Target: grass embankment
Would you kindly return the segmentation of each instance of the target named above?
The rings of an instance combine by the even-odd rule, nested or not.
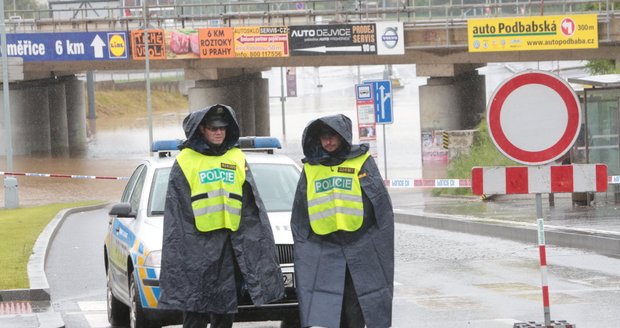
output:
[[[147,106],[145,92],[144,90],[97,90],[95,97],[95,106],[98,119],[114,119],[121,118],[125,120],[129,120],[146,116],[146,110]],[[185,96],[178,92],[151,91],[151,108],[154,113],[159,113],[176,112],[182,110],[186,112],[189,107],[189,101]]]
[[[509,159],[498,150],[491,139],[485,119],[480,124],[475,135],[473,144],[469,154],[460,156],[449,163],[447,174],[450,179],[462,179],[471,177],[471,170],[473,167],[492,166],[516,166],[522,165]],[[471,188],[437,188],[433,190],[433,195],[471,195]]]
[[[82,202],[51,204],[47,205],[14,209],[0,209],[0,249],[0,257],[1,261],[0,270],[0,290],[13,289],[29,288],[29,283],[27,269],[27,265],[34,245],[38,237],[48,223],[63,209],[92,205],[100,203],[96,201],[86,201]]]

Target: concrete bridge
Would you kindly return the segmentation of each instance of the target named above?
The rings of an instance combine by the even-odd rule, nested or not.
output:
[[[268,82],[261,77],[261,72],[272,67],[406,64],[416,64],[416,75],[428,77],[427,85],[420,87],[421,129],[432,128],[438,121],[445,130],[472,129],[478,122],[486,106],[484,77],[478,75],[476,69],[490,62],[614,59],[620,63],[620,14],[609,1],[547,1],[535,4],[518,2],[459,4],[453,2],[417,7],[414,1],[383,1],[388,4],[381,7],[366,1],[307,1],[302,9],[287,9],[291,2],[273,1],[201,5],[221,9],[197,15],[193,10],[196,5],[105,8],[51,9],[45,15],[34,11],[31,19],[9,19],[7,26],[9,32],[25,32],[121,30],[126,31],[144,26],[145,19],[140,12],[173,13],[148,17],[150,25],[171,29],[185,27],[200,27],[215,20],[224,26],[271,25],[335,24],[393,20],[404,21],[405,53],[401,55],[293,56],[289,57],[167,60],[149,61],[152,70],[182,69],[186,80],[196,81],[189,91],[190,106],[195,109],[217,102],[226,103],[243,110],[239,113],[243,135],[269,135],[268,100]],[[74,75],[92,71],[144,70],[145,60],[97,61],[66,61],[24,62],[20,69],[24,79],[10,83],[13,133],[13,140],[19,140],[14,154],[49,154],[78,153],[85,149],[84,86]],[[467,19],[473,17],[498,17],[522,15],[558,14],[565,11],[575,14],[580,13],[579,8],[595,8],[598,19],[598,49],[472,53],[468,51]],[[332,3],[337,7],[317,10],[317,3]],[[0,145],[0,155],[5,153],[4,145]],[[264,4],[268,10],[255,10]],[[252,9],[244,11],[242,5]]]

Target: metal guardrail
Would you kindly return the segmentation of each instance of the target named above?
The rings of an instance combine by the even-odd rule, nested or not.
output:
[[[339,1],[317,0],[272,0],[240,1],[232,0],[216,2],[212,0],[208,2],[195,0],[147,0],[148,21],[153,27],[172,28],[193,28],[213,26],[275,25],[330,24],[389,20],[403,21],[408,26],[429,26],[463,24],[469,18],[515,16],[531,16],[561,14],[598,13],[600,17],[610,19],[615,15],[620,15],[615,9],[617,5],[611,0],[542,0],[538,1],[524,0],[509,1],[495,0],[345,0]],[[5,12],[8,32],[69,31],[99,30],[108,29],[132,29],[141,27],[144,21],[143,6],[112,6],[100,1],[85,5],[88,1],[83,3],[72,2],[74,7],[58,2],[50,5],[50,9],[10,11]]]

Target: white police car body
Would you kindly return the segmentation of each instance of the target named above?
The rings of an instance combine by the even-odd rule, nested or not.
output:
[[[153,157],[142,160],[129,179],[120,201],[110,209],[109,225],[104,244],[104,257],[107,280],[107,301],[108,319],[112,325],[123,325],[129,323],[131,327],[158,327],[162,325],[181,323],[181,312],[157,310],[159,294],[159,280],[163,227],[163,211],[170,169],[174,161],[173,157]],[[293,255],[293,240],[290,228],[290,213],[300,169],[294,161],[285,156],[262,152],[254,152],[248,150],[264,149],[273,142],[278,142],[272,145],[279,148],[279,140],[272,138],[251,137],[240,139],[240,147],[246,151],[246,157],[262,199],[267,209],[273,232],[286,290],[286,297],[279,302],[259,307],[253,306],[247,294],[240,302],[240,311],[235,317],[236,321],[282,320],[282,326],[298,326],[298,306],[294,286]],[[169,141],[162,148],[175,149],[179,141]]]

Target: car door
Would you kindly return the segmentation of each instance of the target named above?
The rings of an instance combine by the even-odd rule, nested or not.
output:
[[[129,296],[128,268],[127,263],[130,251],[135,241],[136,233],[133,229],[134,225],[134,221],[138,219],[135,214],[139,213],[139,206],[142,195],[145,180],[148,171],[146,165],[140,165],[133,173],[126,187],[121,199],[121,202],[130,204],[134,215],[130,217],[119,217],[115,216],[110,218],[110,259],[110,263],[112,284],[115,295],[127,300]]]

